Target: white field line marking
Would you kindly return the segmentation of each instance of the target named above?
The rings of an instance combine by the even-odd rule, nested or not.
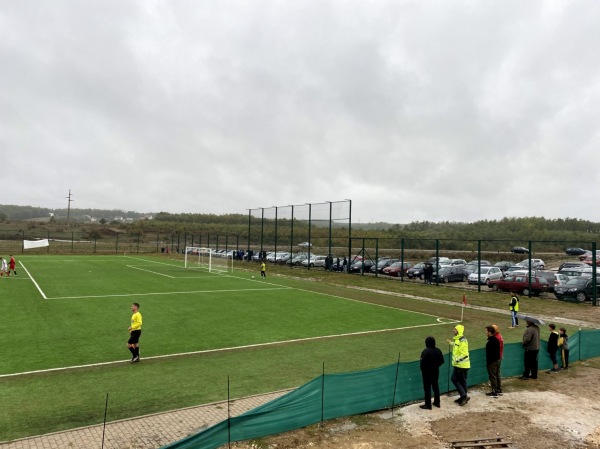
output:
[[[165,265],[179,268],[184,269],[183,265],[179,265],[171,263],[162,262],[139,258],[131,256],[124,256],[127,258],[141,261],[152,264]]]
[[[40,287],[33,277],[29,272],[22,262],[19,262],[22,267],[28,275],[31,280],[34,284],[44,299],[48,299],[45,294]]]
[[[72,296],[64,297],[54,297],[49,299],[78,299],[101,298],[115,298],[122,297],[145,296],[158,296],[163,295],[167,296],[172,295],[182,295],[202,293],[222,293],[249,292],[260,291],[283,290],[293,289],[290,287],[279,287],[278,288],[248,289],[215,290],[184,291],[180,292],[160,292],[138,293],[107,295]]]
[[[386,305],[372,303],[359,300],[326,293],[316,292],[310,290],[300,289],[295,289],[298,290],[313,293],[320,295],[327,296],[335,298],[359,303],[369,305],[397,310],[403,311],[416,314],[437,318],[439,316],[436,315],[404,309]]]
[[[374,334],[420,328],[452,324],[459,321],[455,320],[449,323],[436,323],[395,328],[374,330],[321,336],[287,340],[230,347],[188,352],[145,357],[142,360],[154,360],[193,355],[208,354],[233,351],[235,350],[284,345],[295,343],[326,339],[341,338],[350,336]],[[117,364],[130,363],[130,360],[123,360],[119,361],[114,361],[91,364],[31,371],[18,373],[4,374],[0,375],[0,378],[16,377],[34,374],[81,369]]]
[[[130,265],[126,265],[126,267],[139,270],[142,271],[151,273],[157,275],[167,277],[173,279],[176,277],[154,271],[142,268]]]

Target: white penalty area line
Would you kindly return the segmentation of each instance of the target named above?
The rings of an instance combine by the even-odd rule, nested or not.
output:
[[[144,357],[143,360],[156,360],[195,355],[200,355],[227,352],[233,351],[291,344],[295,343],[346,337],[353,336],[375,334],[398,331],[451,324],[459,322],[457,319],[450,322],[440,322],[440,317],[436,323],[395,328],[374,330],[321,336],[303,338],[264,343],[245,345],[223,348],[187,352],[154,356]],[[0,375],[0,378],[6,378],[45,373],[84,369],[110,365],[130,363],[130,359],[90,364],[30,371],[17,373],[5,374]]]
[[[167,277],[173,279],[176,277],[168,275],[161,273],[151,270],[146,269],[131,265],[126,265],[126,267],[130,268],[135,269],[146,272],[156,275]]]
[[[203,293],[216,293],[214,294],[223,293],[250,292],[259,291],[286,290],[293,289],[290,287],[273,287],[269,288],[240,289],[218,290],[203,290],[193,291],[171,292],[159,292],[137,293],[120,294],[110,295],[100,295],[78,296],[55,297],[47,299],[80,299],[103,298],[135,297],[136,296],[160,296],[183,295]]]
[[[43,298],[44,299],[48,299],[47,297],[39,285],[35,280],[33,277],[22,262],[19,262],[22,267],[28,275],[31,280],[38,290]]]

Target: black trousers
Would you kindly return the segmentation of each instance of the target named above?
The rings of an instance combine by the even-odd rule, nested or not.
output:
[[[422,373],[423,386],[424,390],[425,405],[430,407],[432,406],[431,395],[431,390],[433,390],[434,398],[433,404],[440,405],[440,393],[438,380],[439,378],[439,371],[435,373]]]
[[[539,350],[525,350],[524,361],[524,370],[523,377],[533,379],[537,379],[538,373],[538,356]]]

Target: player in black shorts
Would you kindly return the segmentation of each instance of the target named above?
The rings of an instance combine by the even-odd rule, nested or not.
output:
[[[139,310],[139,303],[134,303],[130,306],[133,313],[131,320],[131,325],[128,329],[130,333],[130,337],[127,344],[128,348],[132,354],[131,363],[139,362],[139,339],[141,335],[142,321],[142,316]]]

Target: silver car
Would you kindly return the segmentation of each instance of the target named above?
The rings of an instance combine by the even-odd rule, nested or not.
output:
[[[468,276],[468,284],[488,284],[492,280],[500,279],[503,277],[503,273],[499,267],[491,266],[482,266],[479,272],[475,271]]]

